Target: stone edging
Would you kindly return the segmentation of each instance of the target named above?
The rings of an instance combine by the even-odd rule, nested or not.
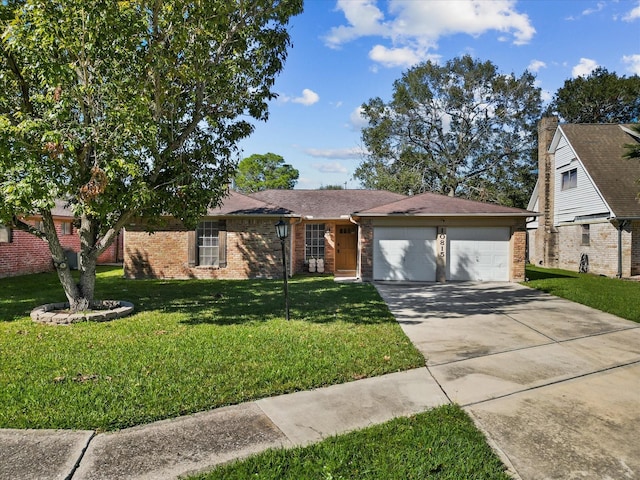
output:
[[[32,320],[36,322],[48,324],[66,325],[79,322],[88,321],[101,322],[123,317],[128,315],[133,312],[134,308],[133,304],[129,302],[116,300],[106,300],[104,301],[96,301],[94,304],[106,309],[74,313],[66,313],[58,311],[64,310],[69,308],[69,303],[54,303],[42,305],[32,310],[30,315]]]

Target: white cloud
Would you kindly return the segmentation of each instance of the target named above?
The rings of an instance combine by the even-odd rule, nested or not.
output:
[[[636,75],[640,75],[640,54],[635,54],[633,55],[626,55],[622,57],[623,63],[628,64],[627,70]]]
[[[313,91],[309,89],[303,89],[302,96],[294,98],[291,101],[294,103],[298,103],[307,106],[313,105],[319,101],[319,95]]]
[[[637,19],[640,19],[640,0],[638,0],[637,5],[625,15],[624,15],[622,19],[629,22],[633,21]]]
[[[517,45],[528,43],[536,32],[527,14],[517,13],[515,0],[459,0],[437,1],[389,0],[387,16],[381,11],[376,0],[338,0],[337,9],[344,13],[348,24],[332,28],[325,39],[327,45],[335,49],[344,43],[365,36],[377,36],[389,40],[389,45],[377,45],[369,54],[371,59],[386,66],[406,66],[427,59],[431,50],[437,49],[437,42],[441,37],[458,34],[478,36],[490,31],[500,32],[500,39],[510,39]]]
[[[332,162],[328,163],[315,163],[311,166],[322,173],[337,173],[344,174],[348,173],[348,169],[338,162]]]
[[[585,58],[581,58],[579,63],[572,68],[572,76],[575,78],[581,76],[587,76],[594,70],[599,66],[596,61],[592,59]]]
[[[337,159],[349,160],[352,159],[360,159],[364,153],[363,149],[357,148],[329,149],[322,149],[308,148],[303,151],[309,155],[316,158]]]
[[[605,2],[600,1],[602,2],[598,2],[595,8],[589,8],[582,11],[582,15],[586,16],[603,10],[605,6]]]
[[[541,69],[547,67],[546,63],[542,61],[538,60],[532,60],[528,66],[527,69],[531,72],[537,72]]]
[[[376,62],[380,63],[387,67],[409,67],[420,62],[421,59],[417,52],[408,47],[398,48],[390,48],[380,45],[376,45],[369,53],[369,57]]]
[[[368,125],[368,121],[363,115],[363,109],[361,105],[355,109],[351,112],[349,119],[350,126],[355,130],[360,130]]]

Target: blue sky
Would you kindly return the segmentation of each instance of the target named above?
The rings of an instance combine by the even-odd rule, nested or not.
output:
[[[243,157],[271,152],[279,155],[301,172],[296,188],[315,189],[322,186],[339,184],[348,188],[362,188],[353,175],[362,157],[360,106],[375,96],[387,101],[391,98],[393,82],[412,66],[427,60],[443,63],[454,57],[469,54],[482,61],[491,60],[502,73],[520,75],[527,69],[534,73],[547,102],[567,79],[588,74],[599,65],[621,76],[640,74],[640,0],[389,0],[305,0],[304,12],[291,20],[290,29],[292,43],[284,69],[277,79],[274,89],[280,97],[270,103],[270,119],[256,124],[255,134],[242,142]]]

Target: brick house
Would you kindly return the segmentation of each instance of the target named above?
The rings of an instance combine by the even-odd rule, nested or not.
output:
[[[275,233],[274,224],[282,218],[290,224],[291,233],[286,241],[289,275],[312,271],[314,261],[322,260],[324,272],[340,276],[356,277],[365,280],[405,280],[409,281],[484,280],[520,281],[524,278],[526,219],[533,212],[432,194],[424,194],[409,197],[391,192],[370,190],[269,190],[246,195],[231,191],[221,207],[209,210],[196,229],[189,231],[175,218],[167,218],[153,234],[147,233],[142,219],[126,227],[124,271],[127,278],[217,278],[221,279],[276,278],[282,276],[281,244]]]
[[[53,265],[50,252],[47,244],[44,240],[24,231],[0,225],[0,278],[53,271]],[[55,226],[63,249],[68,252],[68,256],[71,260],[70,265],[77,265],[77,253],[80,249],[80,241],[72,214],[63,201],[56,201],[56,205],[52,211]],[[123,261],[123,239],[121,233],[114,242],[98,259],[98,264],[118,263]],[[35,216],[24,218],[27,223],[36,226],[40,225],[41,217]]]
[[[640,161],[623,158],[625,145],[640,141],[628,125],[600,124],[558,124],[557,117],[543,118],[538,126],[539,142],[539,168],[538,181],[527,208],[540,212],[541,216],[528,225],[529,261],[534,264],[577,271],[586,271],[597,274],[626,277],[640,275],[640,204],[638,200],[640,172]]]

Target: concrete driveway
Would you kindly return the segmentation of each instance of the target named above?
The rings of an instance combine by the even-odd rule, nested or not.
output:
[[[640,479],[640,325],[596,310],[515,284],[495,283],[405,284],[381,283],[375,285],[408,336],[426,357],[428,369],[450,400],[463,406],[485,433],[493,446],[522,479]]]

